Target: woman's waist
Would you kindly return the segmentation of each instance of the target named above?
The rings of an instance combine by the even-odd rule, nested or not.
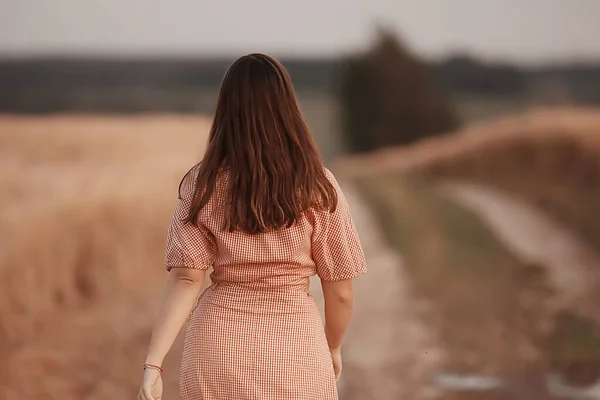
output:
[[[313,312],[316,307],[316,305],[307,285],[303,286],[272,287],[250,286],[244,284],[224,283],[212,283],[205,291],[199,300],[199,306],[204,307],[216,306],[237,311],[255,313],[266,313],[270,314],[277,313],[282,313]]]
[[[258,293],[283,293],[306,292],[309,290],[310,284],[309,276],[275,275],[262,277],[258,278],[254,277],[250,279],[239,274],[221,274],[215,271],[211,276],[211,286],[213,290],[226,291],[234,291],[247,294]]]

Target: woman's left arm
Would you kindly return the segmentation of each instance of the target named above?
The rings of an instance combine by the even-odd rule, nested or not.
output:
[[[151,338],[145,363],[161,367],[164,359],[171,348],[182,327],[196,303],[202,289],[206,275],[206,270],[202,269],[184,268],[172,268],[166,281],[160,306]]]

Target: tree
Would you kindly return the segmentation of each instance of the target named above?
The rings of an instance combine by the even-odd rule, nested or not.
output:
[[[341,106],[341,126],[352,151],[357,152],[369,151],[390,146],[408,144],[425,137],[439,135],[456,129],[459,125],[456,115],[451,107],[443,100],[431,81],[427,67],[414,56],[389,32],[380,29],[377,41],[372,48],[364,54],[349,58],[344,64],[339,90],[339,99]]]

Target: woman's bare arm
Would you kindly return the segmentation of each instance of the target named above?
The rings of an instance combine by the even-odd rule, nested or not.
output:
[[[169,273],[163,292],[162,298],[149,347],[145,363],[161,366],[166,356],[173,344],[189,314],[196,303],[202,289],[206,274],[206,270],[202,270],[187,268],[173,268]]]
[[[351,318],[353,307],[353,296],[352,279],[336,281],[321,281],[323,291],[325,308],[325,330],[328,344],[330,349],[335,350],[339,350],[342,346],[345,333]]]

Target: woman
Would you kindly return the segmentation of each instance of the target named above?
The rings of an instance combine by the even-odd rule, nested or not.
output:
[[[230,66],[222,83],[207,149],[202,161],[189,171],[180,184],[180,199],[169,229],[166,250],[166,267],[169,273],[144,367],[144,376],[138,399],[159,399],[162,395],[161,364],[189,315],[180,374],[180,398],[192,400],[290,399],[321,400],[337,399],[336,382],[342,371],[341,347],[352,310],[352,278],[366,271],[364,256],[346,200],[334,176],[325,168],[307,127],[302,118],[288,73],[276,60],[264,54],[250,54],[240,58]],[[309,292],[309,277],[316,274],[320,277],[325,301],[325,330],[317,307]],[[211,285],[201,294],[206,272],[212,266]]]

